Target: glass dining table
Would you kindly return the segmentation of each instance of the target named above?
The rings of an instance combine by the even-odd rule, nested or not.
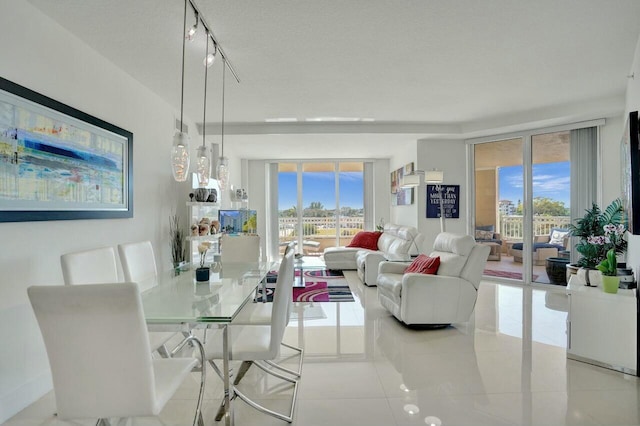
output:
[[[232,405],[233,396],[233,386],[230,381],[230,346],[231,338],[228,326],[246,303],[251,301],[257,287],[269,271],[275,267],[275,262],[222,263],[213,268],[208,282],[195,282],[195,270],[185,271],[176,276],[172,271],[158,276],[158,285],[142,293],[142,300],[145,318],[150,330],[171,330],[189,332],[195,328],[222,328],[223,349],[224,403],[228,410],[224,420],[227,426],[234,424]]]

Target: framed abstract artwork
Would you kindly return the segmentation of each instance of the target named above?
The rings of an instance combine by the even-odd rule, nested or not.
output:
[[[0,222],[116,218],[129,218],[133,216],[133,134],[116,126],[0,77]]]

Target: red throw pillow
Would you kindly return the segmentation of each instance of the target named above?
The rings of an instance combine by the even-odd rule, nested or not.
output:
[[[421,253],[406,269],[404,272],[407,273],[435,274],[437,273],[440,263],[440,257],[429,257]]]
[[[361,231],[355,235],[350,243],[347,247],[354,247],[363,248],[371,250],[378,250],[377,242],[383,232],[375,232]]]

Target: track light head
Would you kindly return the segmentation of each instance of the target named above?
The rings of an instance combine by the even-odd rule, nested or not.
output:
[[[188,41],[193,41],[197,32],[198,27],[199,19],[197,12],[195,13],[196,20],[193,26],[189,28],[189,29],[186,34],[185,37]]]
[[[211,67],[215,61],[216,57],[217,50],[217,46],[215,42],[214,43],[214,51],[211,53],[207,54],[204,60],[203,61],[203,65],[207,67]]]

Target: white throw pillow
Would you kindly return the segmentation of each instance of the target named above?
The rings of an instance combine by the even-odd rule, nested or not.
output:
[[[569,231],[563,232],[555,230],[554,230],[551,235],[549,242],[549,244],[560,245],[564,246],[564,239],[567,235]]]

